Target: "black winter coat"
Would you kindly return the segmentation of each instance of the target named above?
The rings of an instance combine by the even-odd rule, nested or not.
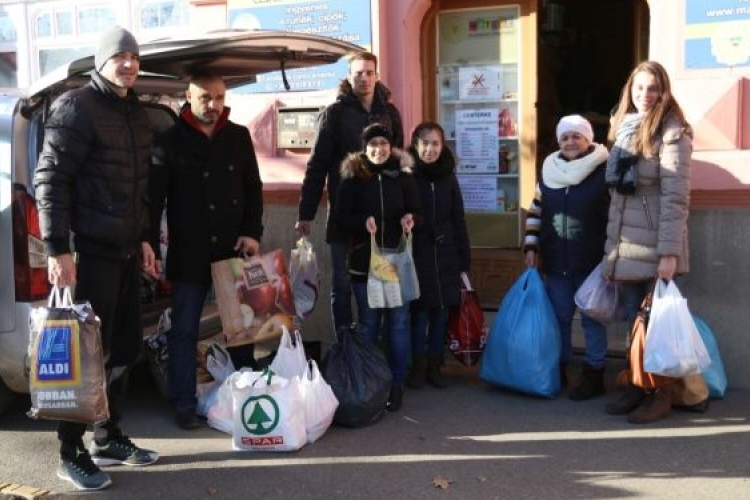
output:
[[[118,96],[98,73],[94,72],[89,83],[81,88],[66,92],[53,102],[45,130],[43,146],[34,177],[41,233],[51,256],[70,253],[70,232],[74,232],[74,245],[77,252],[108,257],[121,258],[140,252],[140,242],[148,240],[148,213],[147,186],[152,137],[147,114],[132,90],[125,99]]]
[[[229,108],[226,107],[211,139],[189,122],[192,116],[187,105],[175,126],[156,136],[154,150],[150,190],[152,202],[152,222],[151,243],[157,253],[159,248],[159,223],[165,202],[167,206],[167,221],[168,227],[167,278],[173,281],[200,283],[210,283],[210,263],[237,256],[234,247],[239,236],[248,236],[260,241],[263,231],[262,219],[263,211],[262,185],[256,156],[251,138],[247,129],[228,120]]]
[[[387,162],[381,165],[373,165],[363,153],[350,154],[341,165],[341,182],[334,216],[339,228],[351,241],[349,257],[349,270],[354,280],[366,281],[369,268],[371,239],[366,229],[366,221],[370,216],[374,217],[377,224],[376,242],[382,248],[395,249],[400,245],[402,233],[401,218],[409,212],[417,219],[421,218],[422,210],[416,183],[411,172],[413,161],[411,156],[397,149],[393,149],[391,156]]]
[[[601,164],[585,179],[578,184],[563,188],[553,189],[540,182],[540,188],[542,192],[542,220],[540,234],[540,246],[542,269],[546,274],[564,275],[571,274],[587,274],[600,263],[604,255],[609,195],[605,185],[605,164]]]
[[[361,135],[365,127],[372,123],[380,123],[391,129],[393,136],[392,145],[398,148],[403,146],[404,137],[401,116],[396,107],[389,102],[391,93],[381,82],[376,84],[374,97],[370,113],[364,108],[347,80],[343,80],[340,85],[337,100],[318,115],[317,133],[301,189],[298,220],[313,220],[317,212],[325,184],[327,188],[329,206],[326,236],[328,242],[342,239],[343,235],[336,228],[336,223],[333,217],[340,178],[340,167],[347,154],[363,150]]]
[[[415,150],[411,149],[411,153],[416,159],[414,175],[420,192],[423,210],[423,222],[415,229],[413,245],[414,254],[421,295],[414,305],[424,307],[449,307],[458,305],[460,297],[460,272],[469,272],[471,262],[469,241],[465,219],[463,199],[455,173],[455,159],[448,149],[444,149],[439,158],[434,164],[425,164],[419,159]]]

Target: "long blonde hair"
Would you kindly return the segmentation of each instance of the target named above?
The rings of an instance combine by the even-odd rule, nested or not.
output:
[[[639,73],[644,72],[653,76],[656,80],[659,90],[659,97],[654,105],[646,114],[644,118],[634,144],[635,150],[641,155],[645,157],[651,156],[653,152],[654,140],[659,133],[665,119],[670,116],[677,118],[684,126],[688,126],[682,110],[672,93],[670,80],[666,70],[661,64],[655,61],[644,61],[634,68],[622,90],[619,102],[611,120],[611,125],[608,136],[608,141],[610,145],[614,143],[616,133],[626,113],[633,113],[637,111],[632,100],[632,89],[635,76]]]

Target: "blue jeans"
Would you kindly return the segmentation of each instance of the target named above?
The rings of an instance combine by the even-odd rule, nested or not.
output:
[[[336,241],[329,242],[331,262],[331,309],[334,331],[338,332],[341,327],[349,327],[353,321],[351,299],[352,301],[351,283],[348,268],[348,258],[349,244],[344,242]]]
[[[409,304],[394,308],[380,308],[374,309],[369,307],[367,296],[367,284],[363,282],[352,282],[352,287],[357,303],[360,323],[365,331],[365,336],[373,345],[378,345],[381,322],[385,319],[386,325],[385,333],[388,349],[388,358],[394,385],[402,385],[405,377],[410,348],[409,315]]]
[[[448,309],[439,306],[429,308],[415,307],[411,309],[411,315],[412,355],[415,356],[426,353],[430,356],[442,358],[443,354],[448,324]]]
[[[197,403],[196,394],[197,379],[196,374],[196,368],[197,346],[200,322],[203,307],[210,285],[193,283],[173,282],[171,302],[172,306],[171,317],[171,329],[167,332],[168,352],[168,395],[176,413],[194,412]]]
[[[563,275],[546,275],[546,288],[557,318],[562,340],[561,363],[568,363],[572,357],[571,326],[576,307],[574,299],[575,293],[589,274]],[[607,350],[606,326],[581,313],[581,321],[585,339],[585,362],[596,369],[604,367]]]

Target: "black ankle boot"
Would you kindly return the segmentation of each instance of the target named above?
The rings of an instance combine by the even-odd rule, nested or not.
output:
[[[602,395],[605,391],[603,379],[604,368],[595,368],[588,364],[584,363],[582,367],[581,380],[577,386],[571,390],[568,396],[570,400],[579,401],[584,401]]]
[[[397,385],[392,385],[386,409],[391,412],[395,412],[399,411],[402,405],[403,400],[403,396],[404,390],[402,385]]]
[[[605,410],[608,414],[615,415],[625,415],[636,409],[643,401],[646,395],[643,389],[629,383],[621,393],[616,400],[606,405]]]

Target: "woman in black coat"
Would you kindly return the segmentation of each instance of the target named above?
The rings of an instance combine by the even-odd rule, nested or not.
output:
[[[421,207],[416,184],[411,173],[412,159],[410,155],[392,147],[393,138],[391,130],[380,124],[373,124],[364,129],[362,137],[364,152],[349,154],[341,164],[341,179],[335,213],[337,227],[350,239],[349,270],[359,315],[359,323],[363,325],[368,340],[377,346],[381,322],[385,321],[385,335],[388,345],[388,356],[393,378],[393,385],[390,393],[388,411],[398,411],[401,406],[409,349],[409,304],[388,308],[373,308],[369,306],[367,284],[371,250],[371,235],[374,235],[376,244],[382,249],[397,249],[402,239],[402,235],[411,231],[415,224],[414,220],[421,218]]]
[[[459,305],[461,273],[468,273],[470,266],[470,248],[465,219],[462,195],[455,173],[455,158],[445,144],[444,130],[438,123],[424,122],[416,127],[413,133],[409,151],[415,158],[414,174],[421,196],[423,211],[423,222],[415,229],[413,248],[421,295],[419,299],[412,303],[411,318],[412,346],[412,370],[407,384],[413,388],[420,388],[426,379],[435,387],[443,387],[447,385],[440,372],[443,356],[449,308]]]

